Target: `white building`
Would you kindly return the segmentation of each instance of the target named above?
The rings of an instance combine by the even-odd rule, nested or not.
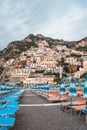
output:
[[[72,57],[67,57],[69,58],[66,58],[65,62],[71,65],[77,65],[77,59]]]

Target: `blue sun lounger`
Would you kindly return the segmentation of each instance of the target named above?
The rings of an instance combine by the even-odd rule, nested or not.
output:
[[[0,104],[0,110],[5,108],[7,106],[7,102],[6,104]]]
[[[14,126],[15,118],[14,117],[8,118],[10,117],[0,117],[0,126],[1,126],[0,130],[8,130],[8,127],[10,127]]]
[[[13,101],[15,102],[10,101],[12,102],[7,102],[7,105],[10,106],[18,106],[18,101]]]
[[[16,102],[7,102],[4,104],[0,104],[0,110],[2,110],[6,108],[12,108],[10,109],[15,108],[18,110],[19,108],[18,102],[14,101]]]
[[[15,102],[9,102],[6,107],[7,108],[12,109],[16,109],[16,112],[19,108],[19,105]]]
[[[10,108],[12,107],[8,107],[2,110],[0,110],[0,116],[8,116],[15,115],[16,112],[18,108],[14,107]]]

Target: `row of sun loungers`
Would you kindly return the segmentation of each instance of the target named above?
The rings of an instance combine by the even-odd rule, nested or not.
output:
[[[79,99],[81,100],[77,100],[73,102],[62,102],[60,106],[61,110],[65,111],[70,113],[71,116],[73,113],[77,115],[77,113],[80,117],[82,115],[80,114],[85,114],[85,121],[87,124],[87,102],[83,100]]]
[[[19,90],[21,91],[16,91],[12,93],[10,93],[6,96],[0,99],[0,130],[7,130],[11,127],[14,126],[16,113],[19,108],[19,103],[18,102],[20,98],[24,91],[25,90]]]
[[[86,104],[87,105],[86,101],[87,95],[87,86],[81,87],[80,86],[76,88],[74,87],[70,88],[70,87],[65,88],[63,87],[54,88],[56,87],[50,88],[49,86],[49,90],[45,89],[41,89],[42,87],[38,89],[38,87],[36,88],[35,86],[35,90],[33,87],[32,91],[38,95],[39,95],[47,99],[49,103],[50,102],[56,102],[58,103],[59,101],[59,105],[61,109],[61,110],[66,111],[70,113],[70,115],[74,113],[79,113],[80,116],[82,112],[83,113],[84,113],[86,117],[85,120],[86,118],[86,124],[87,122],[87,108]],[[64,93],[60,93],[63,91],[64,91]],[[72,92],[74,93],[72,96]],[[66,92],[65,90],[66,88]]]
[[[68,101],[67,103],[67,100],[65,102],[64,99],[67,99],[67,96],[66,94],[61,95],[61,99],[59,95],[58,97],[58,93],[56,96],[56,94],[52,94],[55,92],[52,93],[51,91],[50,95],[48,94],[46,93],[48,92],[42,91],[44,92],[38,91],[35,93],[45,98],[49,101],[53,102],[57,102],[55,101],[59,102],[59,107],[60,105],[61,110],[69,112],[71,116],[74,112],[77,116],[78,113],[80,117],[82,112],[83,113],[85,114],[85,121],[87,124],[87,107],[86,100],[84,100],[83,98],[77,97],[79,98],[73,101]]]

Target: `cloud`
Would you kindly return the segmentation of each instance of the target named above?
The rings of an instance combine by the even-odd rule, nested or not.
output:
[[[86,31],[87,24],[86,26],[87,20],[87,1],[85,0],[83,2],[80,0],[71,0],[72,1],[66,0],[60,0],[62,1],[54,0],[43,0],[45,1],[39,0],[14,0],[1,0],[0,9],[0,49],[2,49],[11,41],[20,39],[18,40],[20,40],[30,33],[42,33],[43,35],[55,38],[67,40],[77,40],[87,36],[87,29]]]
[[[55,38],[62,38],[66,40],[76,40],[80,38],[81,38],[81,36],[86,36],[87,34],[86,28],[87,16],[86,17],[87,13],[87,9],[85,7],[84,9],[80,7],[74,6],[73,4],[73,6],[69,8],[67,12],[59,18],[55,19],[54,18],[51,22],[50,20],[49,23],[45,25],[45,29],[44,26],[41,31],[42,32],[46,35],[48,35]],[[85,35],[84,34],[85,32]]]

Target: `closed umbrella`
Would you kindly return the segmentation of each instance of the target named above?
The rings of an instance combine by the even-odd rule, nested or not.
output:
[[[64,81],[65,80],[62,80],[60,88],[60,94],[65,94],[66,92]]]
[[[70,96],[76,96],[77,95],[76,88],[74,81],[74,78],[72,77],[70,82],[69,95]]]
[[[87,98],[87,74],[85,77],[85,82],[84,86],[83,97],[86,98]]]

